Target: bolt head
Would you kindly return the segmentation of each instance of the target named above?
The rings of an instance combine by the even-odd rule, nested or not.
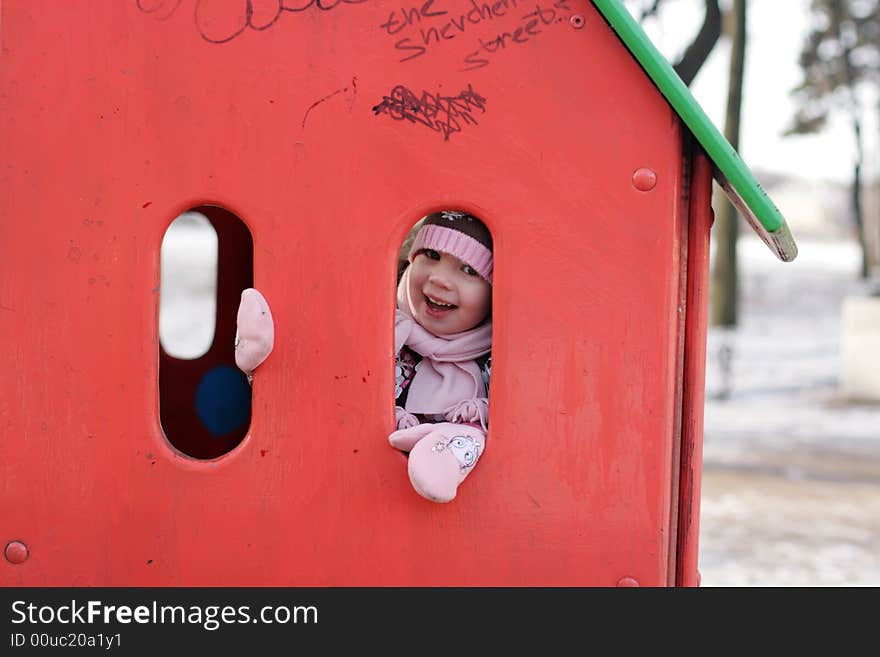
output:
[[[10,541],[5,548],[5,556],[8,561],[13,564],[20,564],[27,560],[29,553],[27,546],[23,543],[19,541]]]
[[[651,190],[655,187],[657,180],[657,174],[652,170],[648,168],[639,168],[634,173],[632,179],[633,186],[640,191],[646,192]]]

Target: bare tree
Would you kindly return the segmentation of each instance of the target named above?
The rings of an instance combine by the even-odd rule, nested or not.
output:
[[[706,60],[719,39],[721,32],[722,16],[718,0],[704,0],[705,10],[703,21],[701,27],[678,61],[674,64],[674,68],[685,84],[689,86]],[[640,22],[656,16],[667,0],[644,0],[638,11]]]
[[[805,40],[800,57],[803,79],[793,93],[799,105],[791,126],[785,134],[801,134],[814,133],[824,128],[830,113],[841,110],[847,114],[852,127],[855,150],[851,196],[851,206],[862,251],[861,277],[868,277],[871,260],[866,237],[865,219],[862,204],[862,169],[864,160],[863,109],[860,97],[861,90],[868,83],[876,84],[880,67],[880,11],[878,0],[814,0],[811,4],[811,30]]]
[[[714,230],[718,233],[710,291],[712,303],[710,320],[713,325],[731,327],[737,324],[739,286],[738,280],[737,245],[739,219],[737,211],[726,197],[720,197]],[[732,44],[724,135],[735,150],[739,148],[740,125],[746,44],[747,40],[746,18],[747,0],[734,0],[730,24]]]

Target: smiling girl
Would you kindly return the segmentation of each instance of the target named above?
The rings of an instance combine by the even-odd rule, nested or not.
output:
[[[395,323],[396,377],[395,386],[397,430],[388,437],[393,446],[409,453],[408,472],[413,487],[422,496],[437,502],[447,502],[455,497],[458,486],[470,472],[484,450],[488,416],[488,381],[491,368],[492,238],[486,226],[478,219],[464,212],[446,211],[429,215],[418,225],[398,287]]]

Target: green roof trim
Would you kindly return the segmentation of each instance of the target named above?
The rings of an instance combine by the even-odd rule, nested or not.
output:
[[[791,261],[797,256],[797,247],[785,219],[756,180],[736,151],[711,121],[671,65],[652,43],[641,27],[619,0],[591,0],[595,6],[638,62],[703,148],[715,167],[715,177],[732,202],[773,252],[783,261]]]

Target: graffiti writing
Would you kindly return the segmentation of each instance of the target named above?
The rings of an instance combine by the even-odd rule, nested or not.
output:
[[[448,0],[422,0],[420,4],[394,9],[379,27],[389,36],[395,38],[394,47],[398,54],[400,62],[406,62],[426,55],[432,47],[452,40],[475,31],[479,25],[512,16],[516,10],[522,10],[527,0],[468,0],[468,6],[462,11],[451,12],[438,4]],[[487,41],[482,36],[477,38],[477,48],[465,55],[462,70],[467,71],[488,66],[491,60],[489,56],[512,45],[525,43],[541,33],[550,25],[567,20],[562,11],[572,12],[567,0],[544,0],[543,7],[541,3],[529,4],[528,13],[518,17],[520,24],[509,31],[500,31]]]
[[[420,5],[394,10],[380,26],[390,36],[401,35],[394,45],[403,55],[399,61],[404,62],[424,55],[431,45],[451,40],[472,30],[472,27],[484,22],[505,16],[507,12],[517,7],[518,0],[500,0],[480,5],[478,0],[470,0],[470,6],[467,10],[452,13],[435,5],[438,0],[424,0]],[[416,32],[405,36],[401,33]]]
[[[156,19],[161,20],[167,20],[177,9],[184,0],[136,0],[137,8],[144,13],[153,14]]]
[[[567,18],[561,16],[557,10],[571,11],[567,0],[554,0],[552,7],[542,8],[539,3],[535,5],[535,10],[521,16],[521,24],[511,32],[506,31],[499,33],[488,40],[478,38],[479,48],[464,56],[465,67],[461,71],[468,71],[488,66],[491,60],[489,56],[508,47],[526,43],[532,38],[542,33],[542,29],[559,22],[566,22]]]
[[[363,4],[369,0],[224,0],[196,0],[194,14],[196,27],[199,34],[205,41],[215,44],[228,43],[249,29],[256,31],[264,31],[275,25],[284,13],[299,13],[314,7],[322,11],[329,11],[343,4]],[[171,17],[182,4],[184,0],[135,0],[137,8],[144,13],[151,14],[159,20],[165,20]]]
[[[475,92],[470,84],[467,89],[455,96],[444,96],[423,91],[420,97],[402,85],[395,86],[389,95],[384,97],[380,103],[372,108],[375,115],[386,114],[395,120],[418,123],[442,134],[444,141],[448,141],[451,135],[461,131],[465,124],[477,125],[477,121],[472,114],[475,109],[485,114],[486,98]]]

